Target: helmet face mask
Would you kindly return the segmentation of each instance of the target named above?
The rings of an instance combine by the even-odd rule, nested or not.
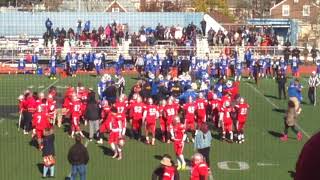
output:
[[[244,98],[241,97],[239,100],[240,104],[244,104]]]
[[[231,86],[232,88],[232,81],[230,80],[228,80],[226,84],[226,86],[230,88]]]
[[[121,94],[119,98],[120,103],[121,102],[124,102],[125,100],[125,95],[123,94]]]
[[[217,94],[213,94],[213,99],[218,99]]]
[[[153,103],[153,99],[152,98],[148,98],[148,104],[152,105]]]

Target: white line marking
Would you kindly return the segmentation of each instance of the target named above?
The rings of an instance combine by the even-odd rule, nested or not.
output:
[[[264,96],[264,94],[251,84],[249,83],[245,83],[250,87],[257,93],[261,96],[270,104],[275,108],[278,109],[280,109],[279,106],[278,106],[274,103],[268,98]],[[296,122],[296,126],[306,137],[310,138],[311,137],[306,131],[301,128],[301,126],[297,123]]]
[[[263,163],[259,162],[258,161],[257,166],[280,166],[280,164],[267,163]]]
[[[37,88],[40,89],[45,88],[46,87],[42,85]]]
[[[27,87],[29,88],[27,89],[31,89],[35,86],[31,85]]]
[[[41,91],[41,93],[45,92],[47,90],[52,86],[59,82],[59,79],[58,79],[52,83],[46,87],[46,88]]]
[[[67,89],[69,87],[65,86],[57,86],[58,89]]]

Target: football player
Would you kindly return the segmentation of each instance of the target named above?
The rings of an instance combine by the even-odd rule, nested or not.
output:
[[[122,126],[122,122],[120,118],[119,120],[119,115],[116,108],[112,108],[109,117],[110,115],[110,120],[109,125],[110,133],[108,141],[114,153],[113,157],[111,158],[117,158],[118,156],[118,160],[121,160],[122,158],[122,150],[123,142],[124,142],[122,138],[122,131],[123,127]]]
[[[43,137],[43,133],[46,128],[51,128],[50,122],[49,121],[44,111],[42,106],[38,106],[36,109],[36,111],[33,115],[32,124],[33,129],[33,133],[32,137],[36,136],[38,144],[40,150],[42,150],[43,146],[42,141]]]
[[[143,113],[143,123],[145,124],[146,142],[148,144],[155,145],[155,137],[156,121],[159,116],[158,108],[157,106],[153,104],[153,100],[150,98],[148,98],[148,104],[145,108],[145,110]],[[152,140],[150,144],[149,134],[152,134]]]
[[[175,105],[173,104],[173,100],[174,99],[170,98],[169,97],[167,105],[165,106],[163,112],[165,113],[163,114],[166,122],[166,128],[167,128],[166,130],[167,134],[166,132],[166,137],[167,143],[168,143],[172,142],[170,140],[170,133],[173,127],[173,123],[174,117],[178,114],[175,108]]]
[[[204,97],[202,93],[199,93],[199,96],[195,103],[196,105],[197,122],[198,127],[202,124],[200,123],[205,123],[206,121],[206,112],[207,104],[208,104],[206,99],[204,99]]]
[[[223,140],[226,139],[226,135],[228,132],[229,136],[229,139],[232,143],[233,139],[233,129],[232,124],[233,122],[231,117],[231,113],[233,110],[233,108],[231,106],[230,101],[226,101],[223,103],[223,107],[222,105],[220,115],[220,120],[222,127],[222,138]]]
[[[191,137],[187,137],[187,141],[189,142],[191,138],[192,143],[193,141],[194,143],[195,127],[195,115],[196,107],[197,107],[195,103],[194,104],[193,99],[190,95],[187,103],[183,105],[184,115],[185,122],[184,123],[186,128],[186,132],[190,132],[191,133]]]
[[[213,94],[213,97],[211,101],[210,102],[211,107],[212,111],[211,116],[212,114],[212,120],[216,128],[217,127],[218,129],[219,125],[219,113],[221,101],[217,96],[216,94]]]
[[[48,116],[50,120],[51,124],[53,124],[54,126],[55,123],[57,111],[56,110],[56,102],[53,97],[52,94],[49,94],[47,99],[48,107]]]
[[[142,119],[145,106],[143,102],[142,103],[142,98],[139,96],[138,96],[135,101],[130,104],[130,114],[132,130],[133,135],[135,139],[139,140],[141,137],[141,133]]]
[[[175,116],[174,119],[174,126],[172,130],[171,131],[171,136],[174,143],[174,148],[177,158],[178,165],[177,170],[185,170],[186,168],[186,164],[183,153],[184,147],[184,141],[185,141],[187,136],[185,133],[185,128],[184,124],[180,122],[180,120],[179,116]]]
[[[249,107],[249,104],[245,102],[244,98],[241,97],[239,100],[239,104],[235,105],[235,108],[237,112],[237,121],[236,126],[237,132],[237,136],[236,136],[239,143],[243,143],[244,141],[244,126],[246,122],[247,118],[248,111]]]
[[[56,79],[56,68],[57,64],[56,60],[56,56],[52,56],[49,62],[50,72],[49,78],[52,79]]]
[[[79,133],[82,137],[85,137],[82,132],[80,128],[80,118],[82,115],[83,110],[81,108],[81,102],[79,98],[78,98],[74,93],[72,97],[71,108],[71,137],[73,138],[75,133]]]

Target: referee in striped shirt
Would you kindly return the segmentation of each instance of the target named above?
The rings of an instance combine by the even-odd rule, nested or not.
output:
[[[316,87],[320,85],[320,82],[318,77],[317,76],[315,71],[313,71],[311,76],[309,78],[308,85],[309,83],[308,97],[310,101],[310,103],[314,105],[315,107],[316,103]]]

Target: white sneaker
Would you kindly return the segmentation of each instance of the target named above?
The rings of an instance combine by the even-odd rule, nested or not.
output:
[[[99,144],[103,144],[103,140],[101,139],[96,142]]]

